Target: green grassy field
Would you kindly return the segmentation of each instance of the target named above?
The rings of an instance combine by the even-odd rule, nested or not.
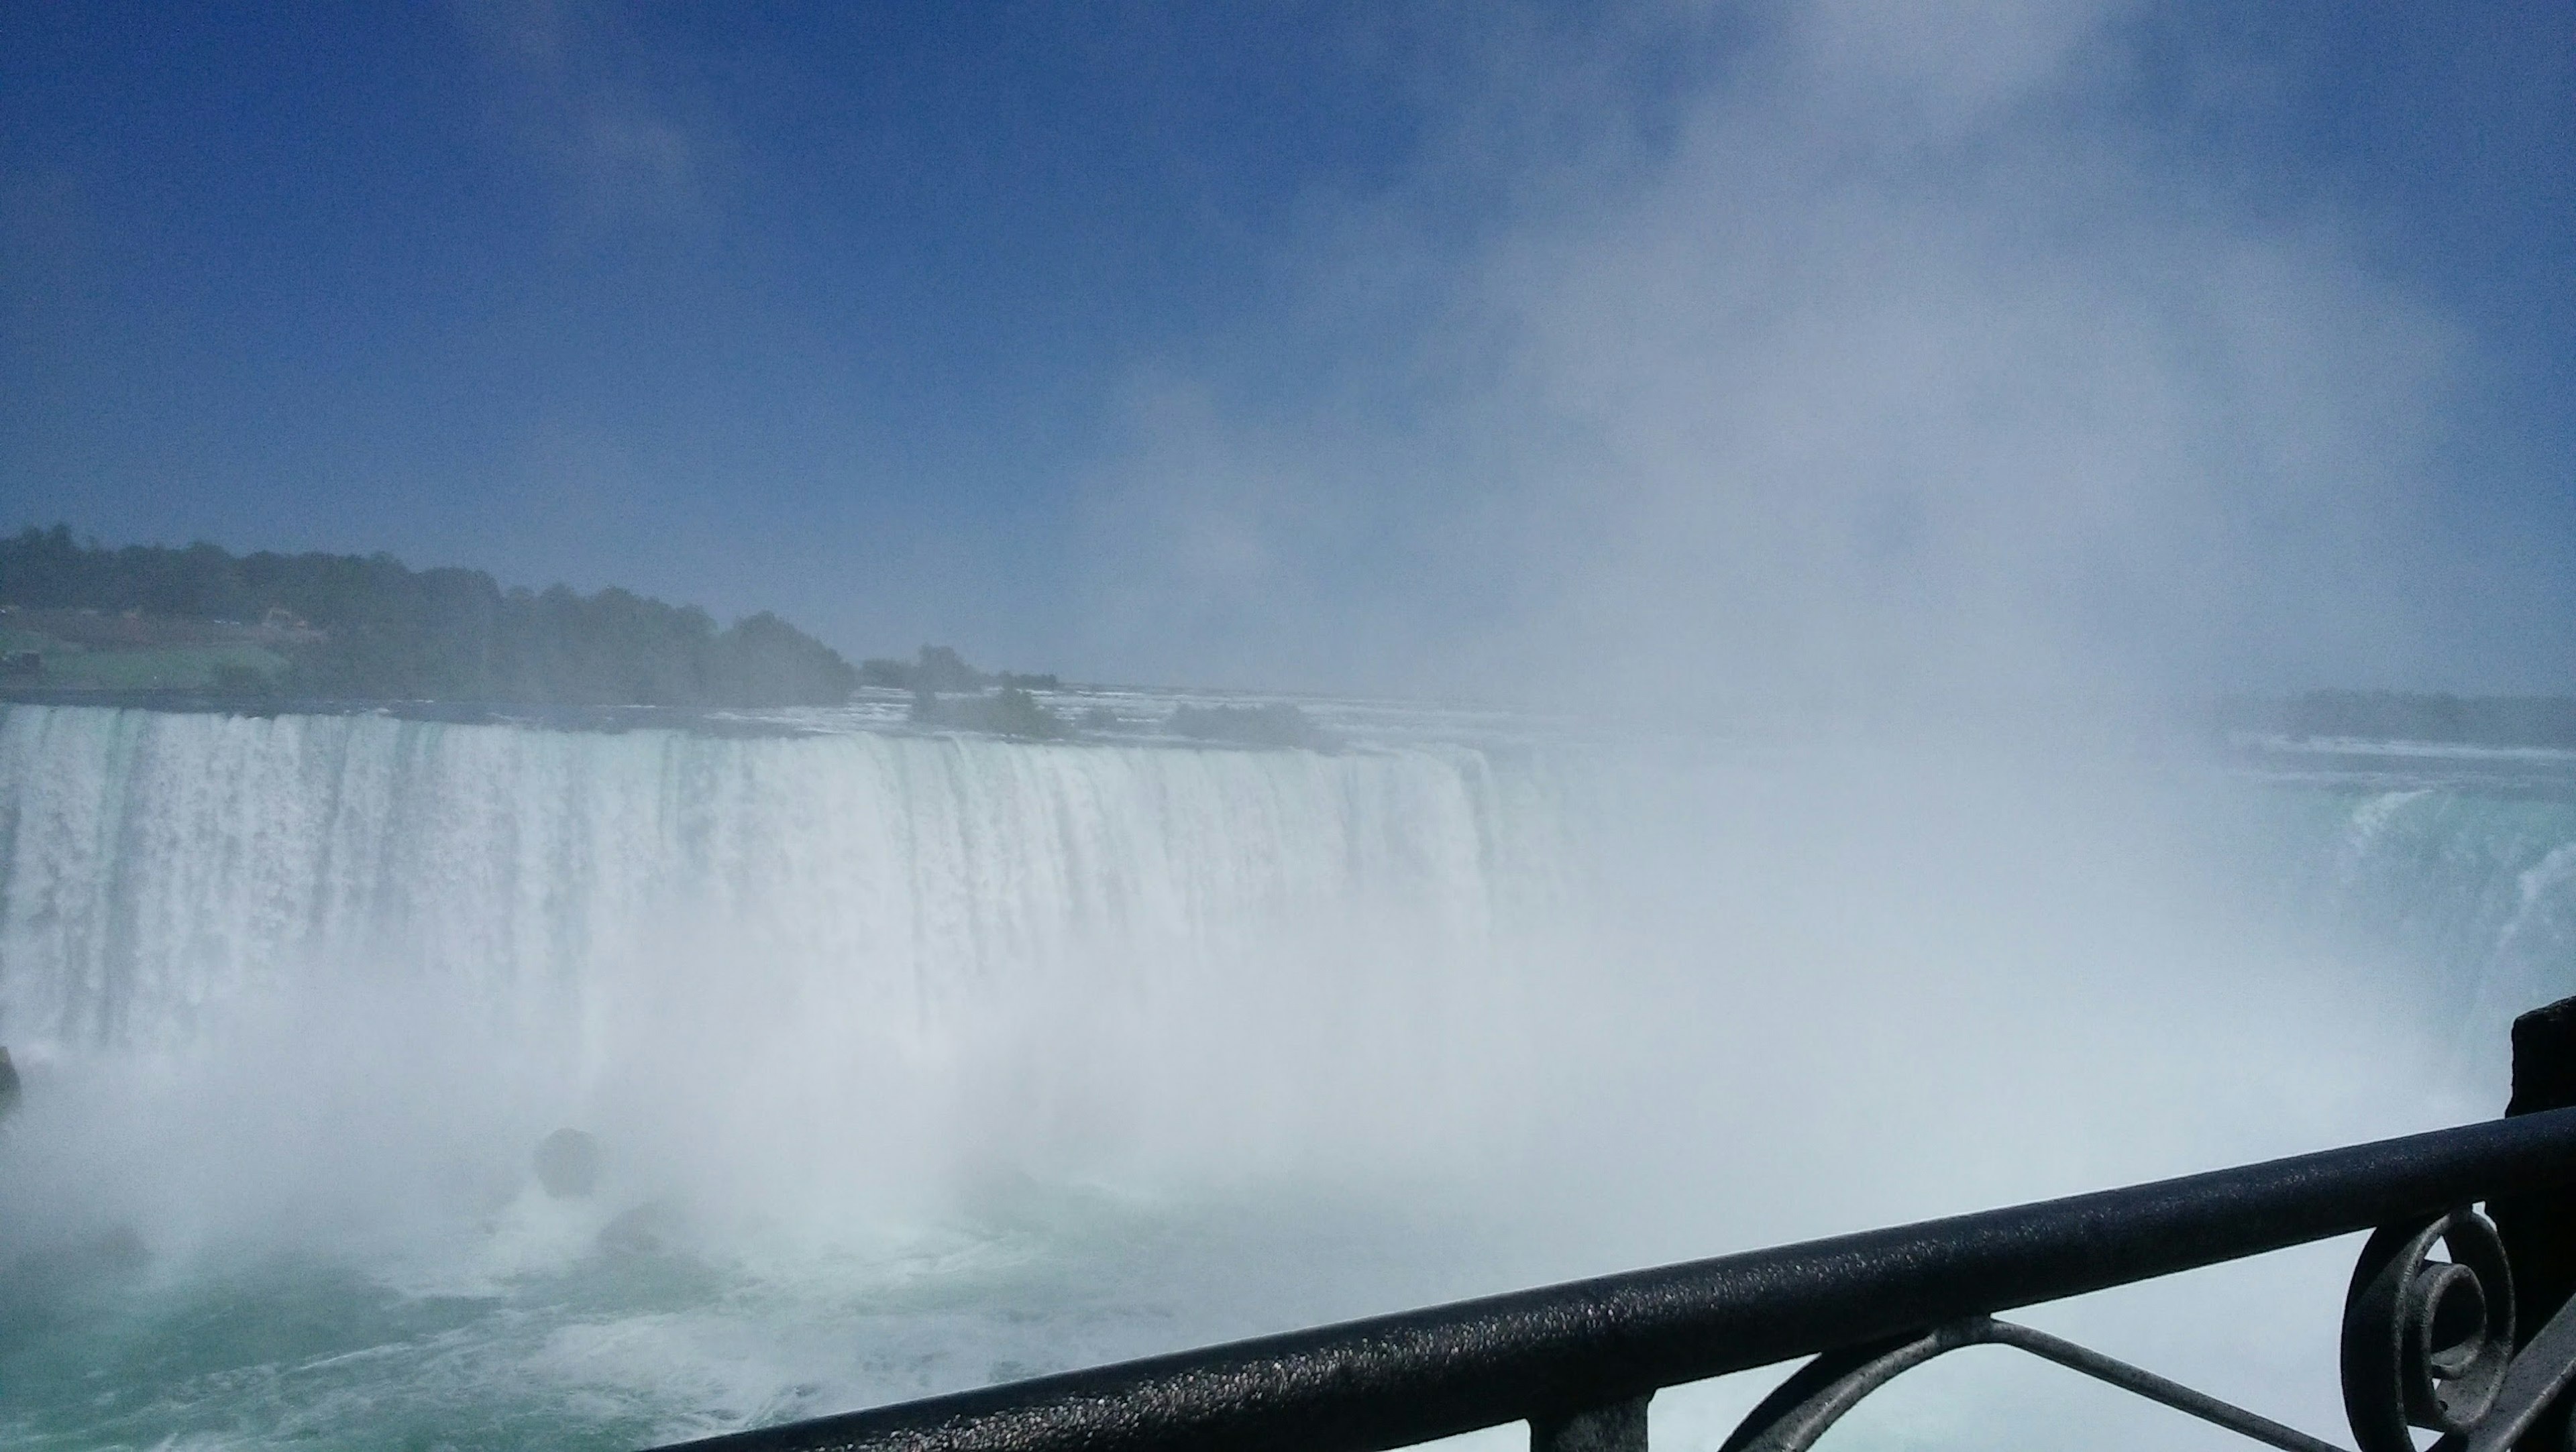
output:
[[[247,644],[106,649],[88,648],[37,632],[0,628],[0,655],[36,651],[43,656],[43,670],[38,676],[5,678],[10,683],[62,688],[115,690],[253,688],[273,683],[288,667],[285,657],[269,649]]]

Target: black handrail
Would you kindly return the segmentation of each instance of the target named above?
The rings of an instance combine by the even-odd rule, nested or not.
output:
[[[1584,1417],[1615,1414],[1642,1427],[1642,1399],[1653,1390],[2376,1227],[2438,1215],[2472,1203],[2547,1193],[2576,1183],[2576,1107],[2554,1110],[2084,1195],[1575,1282],[1169,1355],[691,1442],[693,1452],[1095,1452],[1226,1448],[1239,1452],[1372,1452],[1527,1419],[1551,1442],[1582,1443],[1547,1433]]]

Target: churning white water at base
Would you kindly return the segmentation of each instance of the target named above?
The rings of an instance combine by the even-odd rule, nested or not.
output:
[[[2509,1014],[2576,986],[2576,808],[2553,796],[1843,750],[1480,748],[1414,730],[1333,754],[1003,741],[868,731],[747,739],[665,729],[603,733],[346,716],[235,717],[10,706],[0,711],[0,1033],[28,1073],[26,1107],[0,1129],[0,1443],[39,1446],[617,1447],[759,1423],[1441,1299],[2188,1169],[2494,1112]],[[2099,1298],[2037,1317],[2331,1432],[2331,1318],[2348,1252],[2327,1247],[2245,1273]],[[1946,1367],[1850,1430],[1887,1446],[1951,1437],[2051,1446],[2047,1416],[2083,1415],[2101,1445],[2199,1445],[2172,1423],[2021,1372]],[[604,1172],[589,1198],[555,1200],[534,1184],[529,1150],[564,1125],[597,1135]],[[1658,1398],[1658,1434],[1714,1443],[1750,1379]]]
[[[372,1437],[396,1427],[493,1446],[545,1435],[610,1445],[923,1391],[1251,1327],[1150,1286],[1175,1274],[1249,1287],[1261,1274],[1210,1248],[1178,1255],[1203,1199],[1311,1173],[1357,1180],[1467,1120],[1435,1026],[1489,1009],[1500,969],[1562,917],[1569,854],[1543,777],[1437,745],[1335,754],[1052,745],[871,733],[741,741],[663,729],[606,735],[349,716],[256,718],[19,708],[0,716],[0,1027],[30,1076],[31,1107],[6,1133],[0,1248],[19,1298],[2,1426],[86,1446],[105,1436]],[[608,1171],[593,1200],[555,1202],[529,1182],[528,1147],[564,1124],[599,1135]],[[1342,1244],[1351,1212],[1326,1191],[1302,1209],[1264,1192],[1222,1218]],[[1280,1274],[1265,1306],[1347,1312],[1376,1252],[1358,1249],[1349,1275]]]

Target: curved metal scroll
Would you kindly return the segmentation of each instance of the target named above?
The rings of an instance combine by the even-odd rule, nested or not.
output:
[[[2494,1227],[2483,1215],[2465,1209],[2386,1227],[2373,1234],[2357,1263],[2347,1299],[2342,1338],[2342,1377],[2347,1413],[2361,1452],[2415,1452],[2409,1425],[2442,1432],[2432,1452],[2503,1452],[2529,1433],[2576,1372],[2576,1317],[2564,1307],[2516,1353],[2512,1272]],[[2431,1258],[2438,1243],[2449,1259]]]
[[[1852,1407],[1902,1373],[1953,1350],[1991,1343],[2015,1347],[2289,1452],[2343,1452],[2330,1443],[2100,1353],[2025,1326],[1978,1315],[1913,1336],[1821,1355],[1786,1381],[1751,1412],[1722,1446],[1722,1452],[1804,1452]]]
[[[2372,1235],[2355,1267],[2345,1309],[2341,1356],[2346,1411],[2361,1452],[2415,1452],[2409,1425],[2451,1434],[2469,1434],[2492,1412],[2513,1350],[2513,1299],[2510,1269],[2492,1224],[2471,1210],[2384,1227]],[[2448,1251],[2448,1261],[2432,1259],[2437,1243]]]
[[[2560,1311],[2516,1353],[2511,1269],[2492,1223],[2466,1208],[2382,1228],[2366,1244],[2355,1270],[2342,1321],[2341,1365],[2347,1413],[2361,1452],[2416,1452],[2410,1425],[2442,1433],[2429,1452],[2506,1452],[2535,1428],[2554,1399],[2576,1378],[2576,1301]],[[2016,1324],[1976,1315],[1918,1333],[1820,1355],[1772,1392],[1733,1432],[1721,1452],[1804,1452],[1856,1404],[1906,1371],[1962,1347],[2000,1343],[2029,1352],[2288,1452],[2340,1452],[2331,1443],[2065,1340]],[[2576,1452],[2576,1424],[2564,1438],[2565,1452]]]

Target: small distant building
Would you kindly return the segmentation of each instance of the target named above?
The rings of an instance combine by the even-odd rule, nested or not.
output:
[[[272,605],[261,617],[257,627],[258,636],[269,641],[296,644],[310,643],[322,639],[325,633],[310,625],[305,619],[282,605]]]

